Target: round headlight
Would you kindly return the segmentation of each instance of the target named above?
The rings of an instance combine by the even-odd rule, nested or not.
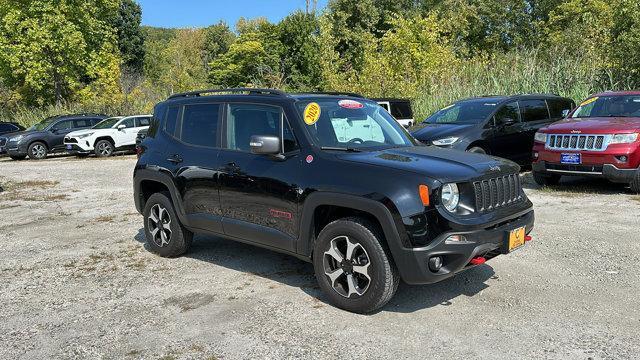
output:
[[[441,198],[443,206],[449,211],[453,212],[457,209],[459,202],[459,191],[457,185],[453,183],[443,185],[441,193]]]

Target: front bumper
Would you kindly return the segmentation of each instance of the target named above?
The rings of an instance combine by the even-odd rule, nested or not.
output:
[[[82,139],[74,138],[65,138],[64,143],[64,148],[68,151],[83,153],[87,153],[91,152],[95,149],[90,142],[86,140]]]
[[[5,147],[6,154],[10,156],[26,156],[28,153],[28,151],[26,143],[7,142],[6,146]]]
[[[448,278],[459,272],[475,266],[470,264],[472,259],[479,256],[484,257],[488,260],[498,255],[508,253],[508,237],[510,231],[524,226],[527,235],[533,230],[535,217],[533,209],[529,209],[527,212],[488,228],[466,231],[452,231],[441,234],[425,248],[403,248],[394,254],[394,259],[404,281],[409,284],[425,284],[438,282]],[[441,256],[443,260],[442,268],[437,272],[432,272],[428,265],[429,259],[434,256]],[[446,239],[452,235],[463,235],[467,241],[461,242],[447,242]]]
[[[635,175],[640,169],[622,169],[613,164],[593,165],[568,165],[543,161],[539,161],[532,164],[532,168],[534,172],[558,175],[579,176],[585,176],[590,177],[603,178],[616,183],[631,183]]]

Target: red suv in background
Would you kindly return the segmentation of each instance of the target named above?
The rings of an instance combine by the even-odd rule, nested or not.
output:
[[[603,177],[613,182],[630,184],[632,191],[640,194],[640,91],[634,92],[609,92],[593,95],[583,102],[564,119],[541,129],[536,133],[533,151],[533,175],[536,182],[541,185],[552,185],[558,183],[562,175]]]

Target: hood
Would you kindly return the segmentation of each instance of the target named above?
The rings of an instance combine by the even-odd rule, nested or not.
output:
[[[22,130],[24,131],[19,131],[11,133],[9,133],[1,135],[3,137],[9,138],[14,137],[20,135],[27,136],[37,134],[45,133],[45,131],[31,130]]]
[[[412,133],[412,134],[416,139],[426,141],[431,141],[441,139],[452,136],[460,136],[476,126],[475,124],[430,124],[425,127]]]
[[[477,154],[431,146],[397,148],[370,152],[348,153],[337,155],[342,160],[394,168],[417,173],[442,182],[462,182],[482,177],[489,174],[493,177],[505,174],[513,174],[519,171],[519,166],[508,160],[485,155]]]
[[[542,129],[544,132],[551,133],[571,133],[577,131],[587,134],[610,134],[616,132],[629,132],[640,131],[640,117],[594,117],[592,118],[575,118],[562,120],[554,123]]]
[[[91,133],[102,132],[105,130],[111,130],[109,129],[82,129],[84,130],[79,130],[71,132],[65,136],[70,137],[75,137],[86,134]]]

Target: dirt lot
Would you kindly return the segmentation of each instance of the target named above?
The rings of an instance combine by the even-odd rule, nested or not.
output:
[[[39,162],[0,160],[0,264],[0,359],[91,358],[235,359],[240,358],[493,358],[640,358],[640,278],[637,271],[640,260],[640,197],[628,194],[626,188],[601,181],[568,180],[563,187],[539,190],[525,173],[528,194],[536,206],[537,218],[533,241],[527,248],[433,286],[401,286],[394,300],[380,312],[369,316],[350,314],[327,305],[314,280],[311,265],[283,255],[226,240],[198,236],[189,255],[178,259],[162,259],[144,250],[141,216],[136,213],[132,199],[132,170],[136,157],[123,156],[106,160],[60,157]]]

